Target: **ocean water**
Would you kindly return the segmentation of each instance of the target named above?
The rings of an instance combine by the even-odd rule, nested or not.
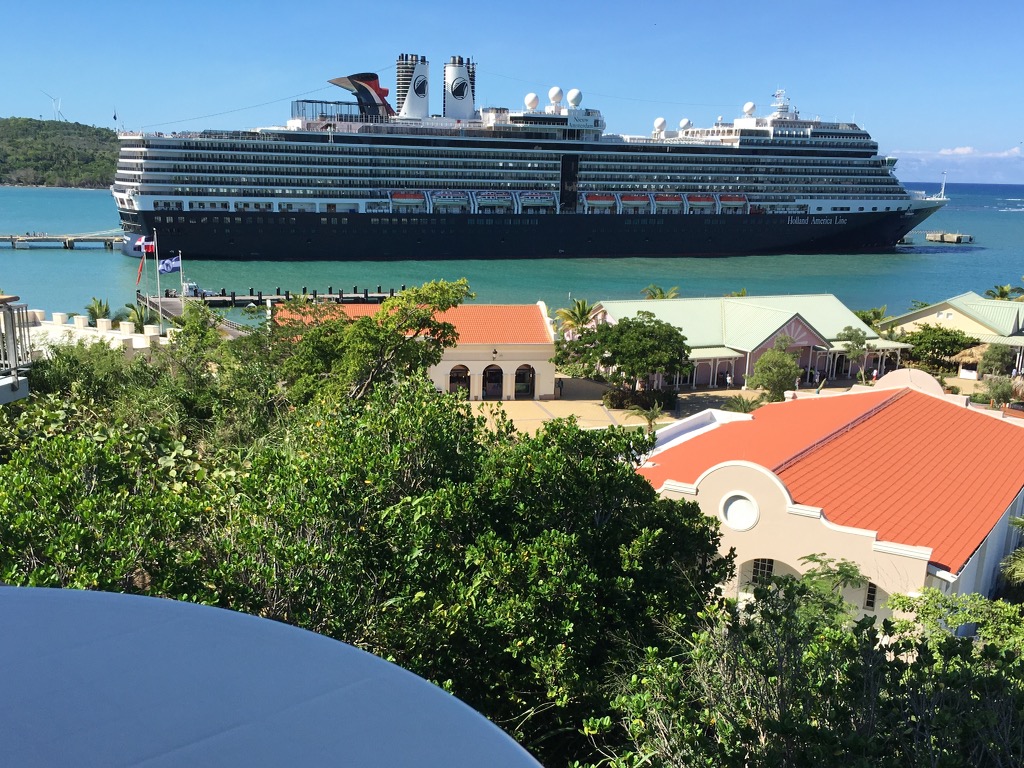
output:
[[[652,282],[667,289],[677,285],[681,296],[717,296],[744,289],[751,295],[832,293],[854,310],[885,305],[890,313],[904,312],[914,300],[932,302],[971,290],[981,293],[995,285],[1024,282],[1024,186],[949,184],[946,191],[951,202],[914,233],[915,244],[886,254],[752,256],[715,259],[583,259],[579,260],[347,262],[190,262],[184,253],[184,275],[208,289],[248,293],[250,287],[268,294],[279,288],[296,294],[304,290],[396,288],[437,279],[467,278],[480,303],[531,303],[542,299],[552,309],[568,305],[571,300],[634,299]],[[53,311],[80,311],[92,297],[105,298],[115,307],[133,300],[139,260],[95,246],[68,251],[55,247],[15,250],[0,241],[0,290],[19,295],[30,307]],[[0,187],[0,235],[31,231],[84,234],[118,227],[114,202],[106,191]],[[929,230],[959,231],[975,236],[974,245],[928,244],[923,236]],[[908,183],[908,188],[935,192],[939,185]],[[155,293],[154,279],[147,275],[141,287]],[[179,277],[164,277],[162,287],[175,287]]]

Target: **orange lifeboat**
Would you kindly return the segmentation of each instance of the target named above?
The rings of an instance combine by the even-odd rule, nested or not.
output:
[[[713,205],[715,201],[713,195],[703,194],[687,194],[687,201],[692,205]]]
[[[721,203],[726,204],[746,204],[747,200],[746,196],[742,194],[723,194],[719,196]]]
[[[585,201],[588,206],[613,206],[615,203],[615,199],[614,195],[605,193],[586,193],[584,196]]]
[[[659,206],[667,206],[674,207],[682,205],[683,197],[681,194],[657,194],[654,196],[655,204]]]
[[[393,203],[405,205],[418,205],[423,204],[425,200],[425,196],[423,192],[392,192],[391,197]]]
[[[650,201],[649,195],[645,194],[623,193],[619,197],[623,203],[649,203]]]

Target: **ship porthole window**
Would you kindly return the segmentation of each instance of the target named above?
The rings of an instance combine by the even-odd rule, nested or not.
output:
[[[720,508],[720,517],[723,523],[731,529],[740,532],[752,529],[757,523],[759,519],[759,509],[755,500],[747,494],[740,492],[733,492],[723,497]]]

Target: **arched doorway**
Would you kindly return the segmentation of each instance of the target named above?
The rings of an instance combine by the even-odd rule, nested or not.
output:
[[[484,400],[501,400],[503,393],[503,381],[504,377],[503,372],[500,366],[492,364],[486,367],[483,372],[482,390],[482,396]]]
[[[515,399],[533,399],[535,392],[535,385],[536,373],[534,368],[529,365],[525,364],[520,366],[516,371],[515,378]]]
[[[456,365],[451,369],[449,377],[449,392],[452,394],[460,394],[467,398],[469,397],[470,383],[470,373],[468,367],[461,365]]]

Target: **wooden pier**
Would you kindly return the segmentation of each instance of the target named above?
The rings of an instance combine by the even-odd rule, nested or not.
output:
[[[314,302],[348,304],[379,304],[405,290],[405,284],[399,289],[391,288],[385,291],[379,284],[376,289],[353,287],[351,292],[340,290],[336,292],[333,286],[329,286],[326,292],[321,293],[316,289],[310,291],[304,286],[300,292],[283,291],[280,287],[266,293],[249,288],[247,293],[228,291],[222,287],[219,291],[199,290],[194,288],[191,292],[186,288],[186,298],[194,298],[203,301],[212,308],[266,307],[268,301],[272,305],[303,297]],[[165,298],[178,298],[178,292],[172,288],[164,292]]]
[[[32,246],[53,247],[60,247],[66,250],[73,250],[78,244],[99,244],[108,250],[115,250],[123,241],[123,233],[118,230],[102,232],[79,234],[54,234],[42,233],[8,234],[0,235],[0,244],[7,244],[13,249],[26,249]]]
[[[136,301],[161,315],[165,319],[182,317],[185,301],[201,301],[213,309],[240,308],[263,308],[304,296],[314,302],[342,304],[380,304],[405,288],[403,284],[399,290],[391,289],[385,292],[379,285],[374,292],[368,288],[360,289],[354,285],[352,292],[334,292],[333,286],[329,287],[327,293],[320,293],[315,289],[309,293],[304,286],[301,294],[275,288],[274,294],[250,289],[247,294],[221,288],[219,292],[211,291],[196,291],[196,295],[181,296],[176,290],[167,289],[162,296],[152,296],[136,292]],[[245,333],[249,329],[244,325],[225,319],[218,328],[224,334],[234,337]]]

